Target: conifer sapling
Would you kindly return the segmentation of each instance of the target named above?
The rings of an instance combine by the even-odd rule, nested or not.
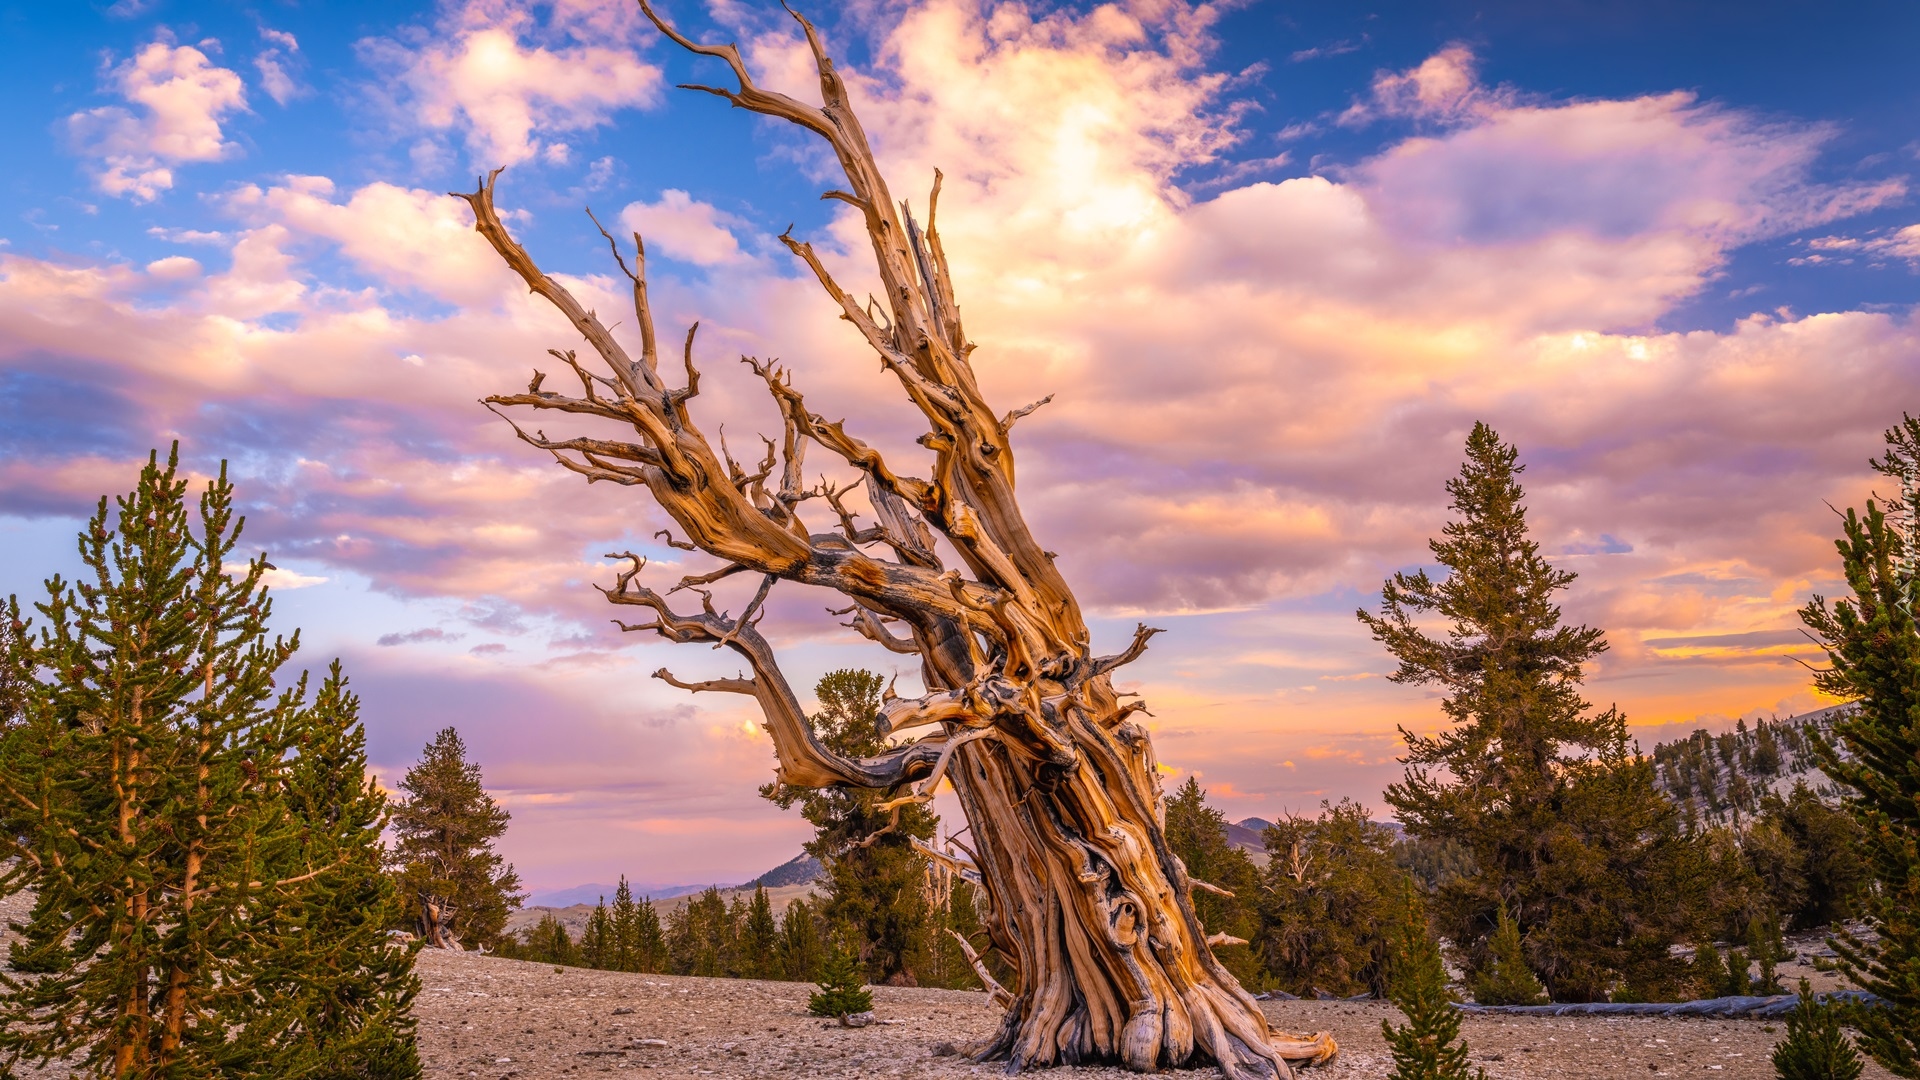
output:
[[[1795,1010],[1787,1016],[1787,1036],[1775,1049],[1772,1059],[1779,1080],[1856,1080],[1863,1072],[1863,1061],[1842,1029],[1839,1007],[1829,1002],[1820,1001],[1812,991],[1808,980],[1802,978],[1799,984],[1799,1001]]]
[[[1469,1047],[1458,1039],[1461,1019],[1448,992],[1446,974],[1438,947],[1426,927],[1424,918],[1406,918],[1395,938],[1389,966],[1389,997],[1404,1014],[1408,1022],[1397,1027],[1384,1019],[1381,1026],[1395,1062],[1389,1080],[1485,1080],[1485,1071],[1469,1068]],[[1417,903],[1408,889],[1409,907]]]
[[[819,989],[809,997],[808,1010],[811,1015],[839,1018],[872,1010],[872,994],[865,988],[857,960],[850,950],[837,943],[824,962]]]

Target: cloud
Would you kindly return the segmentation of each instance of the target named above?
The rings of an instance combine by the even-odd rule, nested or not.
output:
[[[106,84],[141,112],[110,105],[70,115],[64,122],[71,142],[81,155],[96,160],[95,184],[106,193],[148,203],[173,186],[172,165],[221,160],[238,149],[224,138],[220,120],[229,113],[246,109],[244,86],[236,72],[212,65],[201,49],[155,41],[109,71]]]
[[[263,27],[259,30],[261,38],[271,44],[254,58],[254,65],[260,74],[262,87],[275,102],[283,106],[308,91],[296,81],[294,73],[305,65],[297,39],[290,33]]]
[[[457,633],[450,633],[439,628],[424,628],[403,633],[395,632],[382,635],[377,639],[376,644],[383,647],[388,647],[425,642],[452,642],[460,639],[465,635]]]
[[[933,0],[874,28],[874,66],[843,68],[889,177],[919,211],[934,166],[947,169],[939,220],[985,394],[1002,409],[1059,393],[1015,432],[1024,512],[1094,617],[1097,645],[1123,643],[1137,613],[1170,629],[1127,677],[1153,704],[1164,757],[1285,807],[1371,790],[1397,772],[1392,726],[1438,724],[1434,702],[1372,673],[1386,659],[1351,618],[1387,572],[1427,561],[1467,428],[1484,418],[1521,447],[1536,537],[1580,577],[1565,598],[1570,618],[1606,628],[1615,647],[1593,671],[1593,695],[1659,721],[1773,705],[1805,687],[1777,635],[1810,590],[1833,586],[1827,501],[1857,503],[1887,410],[1920,387],[1920,328],[1910,311],[1759,312],[1719,330],[1663,330],[1675,303],[1709,285],[1740,245],[1884,204],[1898,185],[1819,181],[1828,132],[1674,94],[1566,102],[1482,89],[1458,56],[1369,100],[1417,122],[1350,169],[1190,190],[1182,177],[1236,148],[1243,135],[1230,84],[1210,68],[1207,12],[1178,6],[1036,16],[1032,7]],[[347,626],[396,718],[382,763],[402,761],[443,722],[485,729],[491,781],[529,797],[515,826],[556,844],[540,865],[588,859],[568,837],[593,820],[652,837],[672,814],[751,821],[766,855],[804,830],[739,799],[768,767],[747,703],[683,697],[638,677],[665,661],[689,679],[734,674],[725,657],[619,636],[592,584],[612,577],[604,550],[644,552],[655,583],[707,565],[651,539],[665,524],[641,492],[585,485],[521,446],[473,400],[524,383],[568,329],[499,267],[455,200],[397,181],[288,176],[229,189],[218,234],[166,230],[204,265],[0,257],[0,508],[24,516],[82,512],[159,438],[238,462],[251,539],[405,613]],[[700,423],[744,445],[777,422],[735,355],[781,356],[810,403],[919,473],[921,427],[816,287],[783,261],[743,250],[736,218],[677,188],[621,212],[666,254],[651,284],[664,336],[702,318]],[[512,56],[565,55],[598,9],[466,6],[407,59],[466,57],[473,35],[512,27]],[[817,597],[781,586],[767,616],[797,686],[833,667],[890,665],[823,617]],[[394,627],[460,620],[553,648],[378,649]],[[785,30],[739,35],[773,87],[808,93],[803,47]],[[449,93],[446,131],[543,155],[562,142],[558,125],[488,128]],[[847,215],[807,236],[852,289],[865,279],[866,237]],[[600,312],[625,311],[624,282],[579,275],[564,280]],[[534,252],[552,265],[604,254],[585,244]],[[773,133],[769,161],[817,167]],[[587,102],[581,129],[612,121],[614,106]],[[535,799],[573,790],[565,819]]]
[[[666,255],[704,267],[728,266],[750,261],[750,256],[741,250],[731,228],[747,224],[707,203],[692,199],[686,191],[666,189],[655,203],[637,201],[622,210],[620,221],[626,230],[639,232],[649,244],[657,244]]]
[[[387,286],[415,290],[447,301],[475,305],[489,304],[507,286],[511,278],[487,244],[473,229],[470,209],[444,193],[377,182],[357,188],[343,201],[334,201],[336,186],[329,177],[290,175],[274,186],[243,185],[223,197],[227,211],[257,226],[275,226],[332,243],[359,268]]]
[[[1450,44],[1412,69],[1400,73],[1378,72],[1371,86],[1371,101],[1353,104],[1340,118],[1341,123],[1350,125],[1368,122],[1380,116],[1410,118],[1445,124],[1467,122],[1510,105],[1516,95],[1510,90],[1492,90],[1481,85],[1478,78],[1479,60],[1466,45]]]
[[[628,21],[592,11],[592,5],[568,3],[553,4],[544,23],[535,17],[532,4],[474,0],[443,15],[438,33],[412,42],[372,38],[360,44],[364,56],[399,82],[392,102],[397,118],[407,127],[428,132],[461,131],[471,160],[479,167],[509,166],[537,158],[564,163],[570,149],[552,133],[585,131],[608,123],[617,108],[646,106],[658,100],[662,82],[659,68],[638,59],[629,48],[584,42],[607,39],[591,36]]]
[[[262,576],[261,581],[266,587],[282,590],[296,590],[326,583],[330,579],[324,576],[307,575],[281,567],[269,567]]]

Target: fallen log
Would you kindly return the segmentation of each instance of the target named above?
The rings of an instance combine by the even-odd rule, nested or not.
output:
[[[1797,1007],[1798,997],[1792,994],[1759,996],[1740,995],[1673,1003],[1616,1003],[1604,1002],[1498,1006],[1459,1003],[1454,1007],[1464,1013],[1478,1015],[1598,1016],[1631,1016],[1733,1018],[1775,1018],[1791,1013]],[[1820,1002],[1846,1002],[1869,1006],[1878,1005],[1881,999],[1865,991],[1836,991],[1815,995]]]

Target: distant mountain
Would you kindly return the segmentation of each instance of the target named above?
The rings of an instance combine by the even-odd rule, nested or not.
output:
[[[804,853],[746,883],[743,888],[758,885],[773,888],[784,886],[810,884],[824,875],[824,868],[818,860]]]
[[[538,891],[531,893],[525,902],[526,906],[562,908],[578,904],[595,904],[602,895],[610,902],[618,886],[609,884],[591,883],[563,889]]]
[[[1237,823],[1225,823],[1226,838],[1232,846],[1246,850],[1253,853],[1265,854],[1264,832],[1272,823],[1264,819],[1256,817],[1250,817]]]

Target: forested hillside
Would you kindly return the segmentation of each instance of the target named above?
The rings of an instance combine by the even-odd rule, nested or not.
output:
[[[1820,769],[1814,750],[1814,738],[1830,741],[1833,724],[1847,715],[1852,706],[1842,705],[1783,719],[1764,720],[1750,726],[1742,719],[1733,731],[1715,735],[1702,728],[1687,738],[1658,744],[1652,752],[1659,788],[1681,805],[1690,823],[1696,826],[1737,825],[1759,811],[1761,800],[1769,793],[1785,795],[1801,783],[1826,802],[1837,801],[1840,791]]]

